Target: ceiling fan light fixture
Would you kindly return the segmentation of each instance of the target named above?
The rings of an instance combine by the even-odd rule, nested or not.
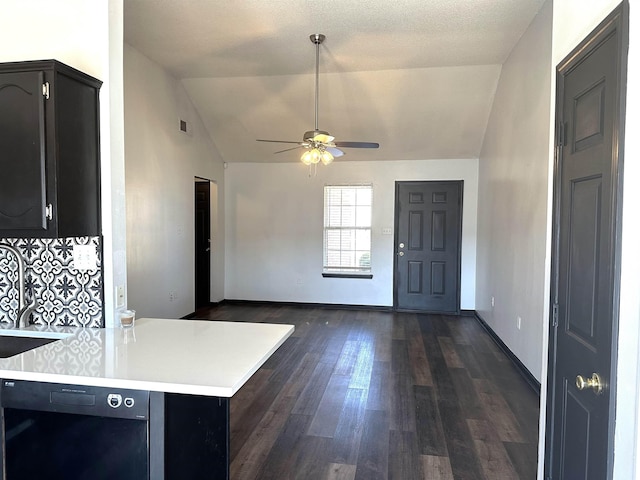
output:
[[[325,150],[325,151],[322,152],[322,162],[324,165],[328,165],[333,162],[334,158],[334,156],[329,152]]]
[[[301,157],[301,162],[308,166],[320,163],[321,161],[323,165],[328,165],[333,162],[335,157],[332,153],[322,148],[312,148],[312,149],[305,151]]]
[[[301,156],[301,160],[305,165],[309,166],[313,164],[318,164],[322,159],[322,152],[316,148],[308,150]]]

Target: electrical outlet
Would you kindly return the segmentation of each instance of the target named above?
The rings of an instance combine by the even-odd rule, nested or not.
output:
[[[116,287],[116,308],[124,307],[125,305],[125,291],[124,286],[120,285]]]
[[[176,300],[177,300],[178,296],[176,292],[175,291],[171,291],[170,293],[169,291],[169,301],[172,302]]]
[[[517,318],[517,327],[519,331],[521,328],[521,318],[519,315]]]
[[[385,235],[392,235],[393,233],[393,229],[388,227],[384,227],[383,229],[382,227],[382,234]]]

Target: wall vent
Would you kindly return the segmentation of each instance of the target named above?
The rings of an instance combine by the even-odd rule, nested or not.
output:
[[[181,132],[188,133],[188,125],[186,121],[181,119],[179,121],[179,128]]]

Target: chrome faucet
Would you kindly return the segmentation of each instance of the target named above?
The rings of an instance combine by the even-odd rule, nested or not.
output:
[[[0,243],[0,250],[4,250],[13,254],[16,258],[18,265],[19,311],[15,323],[18,328],[27,327],[28,325],[29,317],[38,305],[35,296],[32,291],[32,300],[28,305],[26,298],[25,264],[24,260],[17,249],[10,245]]]

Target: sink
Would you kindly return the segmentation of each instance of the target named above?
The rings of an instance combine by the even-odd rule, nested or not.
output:
[[[0,358],[7,358],[59,340],[69,335],[55,332],[42,332],[19,330],[8,330],[6,331],[0,331]]]
[[[0,336],[0,358],[7,358],[47,344],[53,342],[57,341],[57,339],[27,337],[23,336]]]

